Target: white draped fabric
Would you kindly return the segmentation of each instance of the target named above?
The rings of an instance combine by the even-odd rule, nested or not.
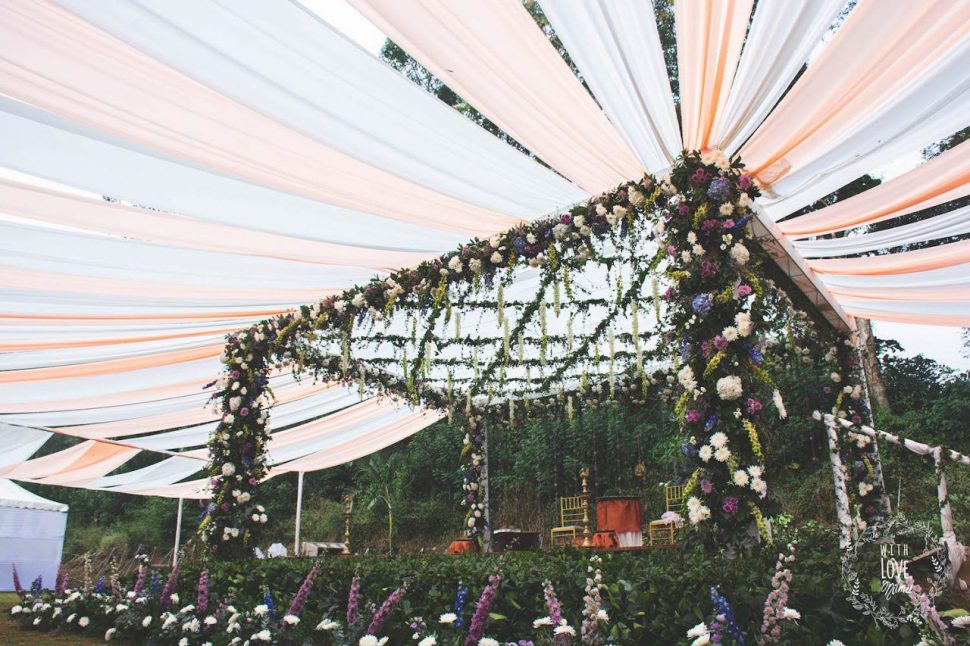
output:
[[[716,121],[713,140],[719,148],[730,154],[735,153],[767,116],[787,89],[825,33],[845,5],[845,0],[815,0],[811,2],[792,3],[782,2],[759,2],[756,8],[727,100]]]
[[[970,205],[962,208],[916,222],[877,232],[839,238],[812,240],[800,240],[792,242],[794,246],[806,258],[849,255],[873,251],[922,242],[932,241],[970,233]]]
[[[651,4],[632,0],[590,0],[583,2],[564,0],[545,0],[542,7],[560,39],[607,115],[623,136],[643,167],[654,173],[671,166],[681,151],[679,127],[655,17]]]

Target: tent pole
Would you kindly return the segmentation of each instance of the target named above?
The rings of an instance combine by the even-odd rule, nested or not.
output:
[[[183,511],[183,498],[179,496],[178,501],[177,520],[176,527],[175,540],[173,554],[173,569],[178,563],[178,554],[180,542],[181,531]]]
[[[301,522],[304,472],[299,470],[298,474],[296,512],[295,523],[294,552],[296,556],[300,556],[300,544]]]

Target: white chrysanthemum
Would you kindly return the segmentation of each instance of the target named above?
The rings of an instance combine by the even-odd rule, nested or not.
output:
[[[797,610],[790,608],[785,607],[783,613],[783,619],[790,620],[796,620],[801,619],[801,615]]]
[[[747,470],[749,474],[752,478],[760,478],[763,473],[763,468],[758,465],[748,466]]]
[[[741,207],[748,207],[750,204],[750,197],[748,193],[740,193],[738,201],[738,205]]]
[[[726,447],[722,447],[717,449],[714,453],[714,458],[719,462],[723,463],[728,461],[732,455],[730,450]]]
[[[702,505],[700,499],[692,495],[687,501],[686,506],[689,511],[693,511],[697,509]]]
[[[701,622],[689,630],[686,635],[688,639],[692,639],[708,633],[709,629],[707,623]]]
[[[533,628],[536,629],[546,626],[552,626],[553,623],[550,617],[547,616],[534,620],[533,624]]]
[[[733,480],[734,484],[740,487],[747,487],[749,482],[749,478],[748,473],[743,470],[736,470],[733,475]]]
[[[260,604],[255,607],[253,611],[256,616],[264,616],[268,615],[269,610],[267,605],[263,604]]]
[[[741,397],[743,391],[741,378],[737,376],[727,376],[718,380],[716,384],[716,389],[719,396],[722,400],[728,401],[735,400]]]
[[[288,614],[283,618],[283,622],[288,625],[295,626],[300,622],[300,619],[297,615]]]
[[[833,372],[830,376],[831,380],[835,383],[840,383],[842,380],[841,376],[839,373]]]
[[[563,624],[554,628],[554,635],[563,635],[563,634],[575,637],[576,633],[575,629],[567,624]]]
[[[750,254],[746,247],[742,243],[737,243],[731,247],[730,254],[735,263],[739,265],[744,265],[750,260]]]
[[[733,205],[730,203],[723,203],[719,209],[719,213],[725,216],[733,214],[734,209]]]
[[[781,394],[779,390],[775,389],[773,392],[773,402],[778,412],[780,418],[783,419],[787,418],[787,411],[784,404]]]
[[[713,448],[708,445],[704,445],[699,451],[698,455],[703,462],[709,462],[714,454]]]
[[[767,490],[767,485],[765,481],[760,478],[753,478],[750,485],[752,490],[759,494],[759,496],[763,498],[766,494]]]
[[[324,619],[316,626],[316,630],[321,631],[331,631],[339,627],[339,623],[329,619]]]
[[[223,464],[221,471],[224,477],[228,477],[233,475],[236,471],[235,465],[230,462]]]
[[[710,440],[710,444],[716,449],[726,446],[728,443],[728,437],[725,433],[718,431],[711,436]]]
[[[722,331],[722,335],[728,342],[732,342],[738,339],[739,333],[737,328],[733,326],[727,326]]]
[[[951,623],[953,627],[964,628],[970,627],[970,615],[965,615],[958,617],[954,618]]]
[[[704,165],[711,165],[715,164],[717,158],[716,154],[714,150],[707,150],[709,151],[702,152],[700,156],[701,163]]]
[[[681,252],[681,258],[684,263],[688,263],[692,260],[692,256],[690,251],[685,250]]]
[[[460,256],[456,255],[449,260],[448,267],[452,270],[457,272],[462,270],[462,262]]]
[[[497,640],[491,638],[485,637],[479,641],[478,646],[501,646]]]
[[[753,325],[750,314],[746,312],[739,312],[735,318],[736,327],[739,335],[743,337],[750,335],[753,330]]]

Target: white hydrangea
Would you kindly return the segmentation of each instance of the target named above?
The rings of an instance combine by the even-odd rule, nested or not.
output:
[[[735,263],[739,265],[744,265],[750,260],[750,254],[746,247],[742,243],[737,243],[731,247],[730,254]]]
[[[716,389],[719,396],[722,400],[728,401],[735,400],[741,397],[743,391],[741,378],[733,375],[719,379],[716,384]]]

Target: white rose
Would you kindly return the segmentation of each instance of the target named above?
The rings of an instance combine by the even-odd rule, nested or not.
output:
[[[462,270],[462,262],[460,256],[454,255],[450,260],[448,264],[450,269],[457,272]]]
[[[503,262],[503,257],[499,252],[495,251],[490,257],[490,262],[493,264],[499,264]]]
[[[230,462],[223,464],[221,471],[223,476],[226,477],[232,476],[236,471],[235,465]]]

